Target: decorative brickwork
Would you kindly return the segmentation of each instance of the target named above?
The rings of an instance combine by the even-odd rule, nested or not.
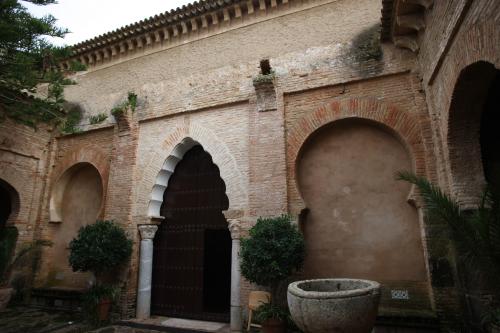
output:
[[[146,170],[145,174],[151,174],[157,172],[156,178],[152,181],[143,178],[143,184],[149,181],[152,189],[150,199],[147,210],[147,216],[152,217],[158,217],[160,208],[163,201],[163,194],[168,184],[168,179],[174,171],[176,165],[187,151],[195,145],[200,145],[211,155],[214,162],[220,169],[221,177],[225,182],[227,187],[226,191],[229,201],[229,210],[236,210],[243,209],[246,202],[247,193],[243,182],[242,175],[234,158],[229,151],[226,145],[213,132],[199,124],[192,123],[187,126],[177,128],[174,132],[165,139],[161,145],[161,151],[157,151]]]
[[[420,175],[426,175],[426,168],[424,156],[425,151],[422,142],[418,120],[413,116],[400,110],[396,107],[392,105],[388,105],[372,98],[354,98],[350,99],[339,99],[324,105],[315,111],[301,118],[290,130],[287,134],[287,162],[289,179],[293,181],[295,177],[297,162],[297,158],[304,143],[311,134],[321,127],[337,120],[348,118],[358,118],[372,120],[385,126],[392,130],[408,150],[414,165],[414,172]],[[303,207],[292,211],[293,214],[299,214],[301,209],[306,208],[300,195],[296,183],[289,186],[291,200],[295,199],[300,201],[300,205],[291,205],[291,207]]]

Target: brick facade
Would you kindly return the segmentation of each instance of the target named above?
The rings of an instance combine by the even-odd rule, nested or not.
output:
[[[297,186],[296,172],[297,160],[304,143],[315,131],[340,119],[355,118],[374,121],[398,138],[407,150],[413,164],[413,171],[436,182],[459,199],[465,206],[474,204],[479,189],[484,182],[474,143],[477,138],[464,136],[479,123],[469,119],[460,94],[471,87],[456,86],[465,68],[480,61],[500,69],[498,1],[437,1],[424,11],[426,27],[418,33],[419,50],[417,54],[388,42],[376,47],[381,57],[366,56],[359,41],[369,29],[380,22],[381,1],[322,0],[262,1],[264,8],[235,7],[222,16],[218,26],[210,18],[208,27],[190,22],[185,33],[165,42],[148,35],[125,52],[106,58],[107,51],[81,51],[89,70],[74,77],[77,84],[66,89],[66,98],[84,109],[81,133],[63,136],[43,128],[36,131],[7,121],[0,124],[0,178],[12,186],[19,194],[19,210],[9,222],[20,230],[19,244],[37,238],[50,240],[57,224],[51,223],[50,202],[58,179],[76,163],[91,163],[99,172],[103,185],[103,206],[98,218],[114,219],[125,228],[135,244],[130,266],[122,273],[123,288],[121,313],[127,318],[134,315],[138,273],[139,244],[138,225],[161,222],[156,215],[166,186],[165,178],[182,156],[178,156],[186,142],[201,144],[212,157],[225,183],[229,206],[226,217],[240,220],[244,234],[259,217],[290,212],[295,219],[305,207]],[[415,307],[426,307],[442,320],[443,328],[458,329],[460,309],[453,253],[445,226],[427,223],[416,196],[409,196],[419,211],[419,221],[428,281],[403,285],[424,297],[415,301]],[[124,99],[130,90],[138,95],[137,109],[117,118],[109,114],[111,108]],[[36,275],[36,286],[45,286],[50,269],[51,255],[48,248],[42,258],[42,268]],[[273,71],[272,79],[261,80],[258,61],[269,58]],[[108,113],[108,119],[103,124],[89,125],[88,118],[99,113]],[[246,305],[248,292],[255,287],[245,282],[242,286],[242,305]],[[439,278],[442,267],[454,277],[444,284]],[[468,151],[476,152],[476,156],[464,155]],[[157,44],[148,45],[148,36]]]

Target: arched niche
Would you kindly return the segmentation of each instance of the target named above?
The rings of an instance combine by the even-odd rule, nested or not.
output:
[[[103,182],[100,173],[94,165],[83,161],[74,165],[67,169],[57,181],[53,187],[50,202],[51,230],[51,240],[53,244],[49,251],[51,252],[50,258],[51,264],[48,284],[59,287],[82,288],[87,286],[90,274],[74,273],[68,263],[69,249],[69,243],[77,234],[79,229],[83,226],[94,223],[102,214],[103,204]]]
[[[498,148],[499,104],[500,86],[499,71],[492,63],[480,61],[467,66],[461,71],[454,88],[448,122],[448,149],[452,180],[452,190],[463,209],[473,208],[480,200],[482,191],[486,184],[487,178],[491,178],[495,171],[491,168],[498,170],[499,158]]]
[[[73,165],[64,172],[55,183],[52,189],[51,194],[49,205],[49,210],[50,222],[57,223],[62,222],[63,220],[64,195],[68,184],[74,177],[80,173],[87,171],[87,173],[94,174],[95,179],[99,179],[102,194],[102,180],[101,176],[96,168],[90,163],[85,162],[81,162]],[[87,170],[95,170],[93,172]],[[99,210],[101,210],[101,206]]]
[[[392,129],[375,121],[357,118],[345,118],[320,127],[308,137],[299,151],[296,169],[296,177],[300,193],[309,211],[302,225],[306,241],[306,256],[304,275],[308,278],[345,277],[373,279],[382,282],[387,286],[402,284],[421,288],[410,292],[421,293],[427,298],[426,282],[427,276],[417,209],[407,201],[411,188],[410,184],[395,180],[396,172],[402,170],[414,170],[414,164],[408,150]]]
[[[7,225],[13,225],[17,217],[20,207],[20,198],[18,193],[15,188],[6,181],[0,179],[0,229]]]

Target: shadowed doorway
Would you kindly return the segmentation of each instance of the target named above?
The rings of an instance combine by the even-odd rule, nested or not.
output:
[[[161,214],[165,219],[159,227],[154,240],[152,295],[151,314],[175,317],[228,322],[230,305],[231,251],[231,239],[226,220],[221,211],[228,209],[228,200],[225,194],[225,185],[218,168],[213,162],[211,156],[200,146],[195,146],[185,154],[182,160],[178,163],[165,191]]]
[[[0,230],[4,227],[11,213],[12,207],[11,197],[9,192],[0,185]]]

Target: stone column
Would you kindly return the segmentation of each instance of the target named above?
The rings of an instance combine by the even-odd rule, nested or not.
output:
[[[240,230],[241,228],[239,220],[233,219],[228,219],[229,227],[231,233],[232,243],[231,270],[231,277],[230,320],[230,324],[231,332],[242,332],[242,312],[240,294],[240,282],[241,278],[240,269],[239,253],[240,247]]]
[[[155,225],[139,225],[139,229],[141,237],[140,250],[140,257],[139,276],[137,298],[137,304],[136,317],[140,319],[150,318],[151,296],[152,270],[153,256],[153,239],[158,227]]]

